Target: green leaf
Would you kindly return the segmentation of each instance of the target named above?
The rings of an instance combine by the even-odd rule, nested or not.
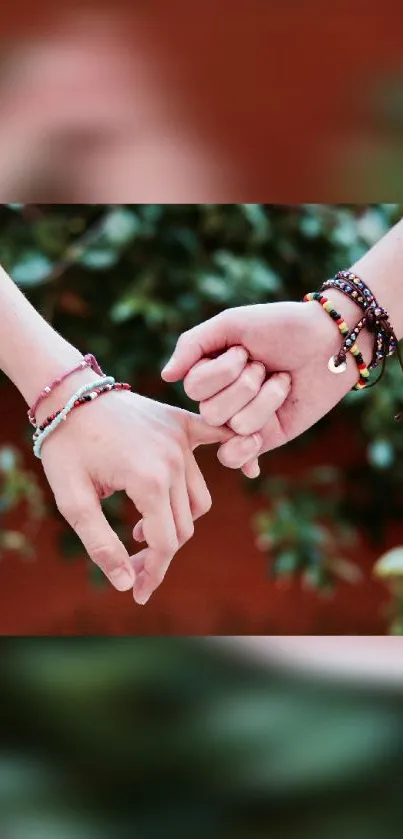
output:
[[[78,263],[92,270],[106,270],[114,266],[118,263],[120,257],[119,253],[111,248],[103,247],[93,247],[85,251],[78,259]]]
[[[14,470],[19,463],[21,459],[20,454],[17,449],[11,446],[2,446],[0,449],[0,472],[10,472]]]
[[[130,209],[122,207],[117,207],[110,211],[103,227],[102,232],[102,238],[109,244],[117,247],[121,247],[129,244],[141,229],[141,224],[140,220],[134,211]]]
[[[198,283],[199,289],[208,299],[218,303],[224,303],[229,300],[231,292],[228,282],[225,278],[218,275],[210,274],[203,274],[199,276]]]
[[[141,297],[129,296],[115,303],[110,312],[110,316],[112,321],[117,324],[122,323],[139,314],[143,313],[144,309],[144,299]]]
[[[91,562],[89,572],[90,570],[90,579],[92,584],[97,588],[105,588],[108,582],[105,576],[99,567]]]
[[[385,439],[378,439],[370,443],[367,450],[367,456],[370,463],[376,468],[384,470],[389,468],[393,463],[395,459],[395,451],[390,441]]]
[[[289,575],[295,573],[299,566],[299,556],[297,550],[286,550],[277,555],[273,564],[273,571],[275,575]]]
[[[61,552],[63,559],[69,560],[74,559],[81,555],[85,552],[82,544],[79,538],[71,528],[66,527],[60,534],[59,540]]]
[[[22,287],[34,286],[49,281],[52,268],[52,263],[46,256],[36,251],[27,251],[22,255],[20,260],[14,263],[10,270],[10,273],[15,282]]]
[[[46,253],[55,258],[60,258],[68,244],[70,235],[66,222],[66,219],[62,216],[46,216],[35,221],[33,228],[33,234],[40,249],[45,251]]]

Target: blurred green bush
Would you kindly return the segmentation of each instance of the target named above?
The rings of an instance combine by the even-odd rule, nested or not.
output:
[[[151,395],[189,407],[181,386],[165,388],[158,375],[180,332],[228,307],[284,299],[300,299],[306,290],[317,288],[325,277],[350,264],[380,238],[401,215],[400,205],[387,204],[358,206],[237,204],[233,205],[2,205],[0,209],[0,245],[3,265],[46,318],[81,350],[94,352],[104,367]],[[271,568],[276,574],[303,573],[311,585],[328,588],[335,576],[352,576],[339,557],[342,546],[336,534],[341,527],[363,525],[381,550],[387,525],[403,513],[403,436],[393,417],[403,406],[402,378],[392,376],[396,363],[392,360],[380,385],[368,393],[350,394],[336,411],[361,430],[357,443],[364,453],[359,465],[342,476],[333,469],[333,487],[343,484],[344,493],[336,492],[324,512],[321,506],[322,490],[308,474],[306,489],[294,494],[284,481],[282,493],[288,497],[288,522],[293,521],[293,544],[290,548],[286,519],[279,531],[279,509],[277,503],[277,534],[270,544]],[[274,529],[271,500],[278,491],[268,482],[260,487],[268,497],[269,513],[259,517],[258,528],[262,538]],[[318,427],[290,445],[306,445]],[[327,517],[327,536],[317,528],[323,512]]]
[[[1,662],[2,682],[0,730],[0,810],[3,839],[161,839],[295,839],[332,839],[343,836],[359,839],[397,838],[401,835],[402,707],[400,694],[378,686],[374,691],[358,682],[355,689],[335,678],[328,681],[250,663],[193,639],[108,639],[52,640],[22,639],[18,644],[5,640]]]

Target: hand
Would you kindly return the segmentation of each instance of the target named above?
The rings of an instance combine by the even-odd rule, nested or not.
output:
[[[286,302],[235,308],[228,310],[183,334],[179,339],[174,354],[162,374],[164,379],[171,382],[183,379],[187,395],[200,403],[200,412],[204,419],[215,426],[225,421],[238,435],[248,435],[258,432],[262,435],[261,453],[274,449],[299,435],[325,414],[344,396],[357,380],[357,372],[353,359],[349,358],[346,372],[337,376],[328,370],[328,360],[340,347],[340,334],[335,324],[317,302],[305,303]],[[263,364],[268,374],[280,372],[284,375],[271,375],[252,398],[242,382],[242,375],[235,369],[234,350],[229,350],[214,360],[207,360],[208,356],[236,345],[245,348],[250,359]],[[240,438],[235,437],[220,445],[219,460],[231,468],[242,467],[244,472],[248,472],[249,465],[243,465],[238,449]],[[357,308],[339,293],[333,291],[332,298],[342,314],[352,320],[357,318]],[[362,351],[370,358],[371,338],[366,334],[360,339]]]
[[[194,534],[194,521],[210,509],[211,497],[193,454],[198,445],[223,441],[233,435],[231,431],[211,428],[198,416],[126,391],[110,393],[74,412],[43,444],[42,462],[59,510],[78,535],[91,559],[98,565],[117,589],[121,591],[133,588],[136,603],[144,604],[162,581],[176,551]],[[148,546],[133,557],[129,556],[124,546],[109,525],[102,511],[100,500],[119,490],[124,490],[142,516],[142,523],[136,529],[137,538],[144,538]]]

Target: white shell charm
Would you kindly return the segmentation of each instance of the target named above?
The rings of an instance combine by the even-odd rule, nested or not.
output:
[[[338,365],[335,364],[335,356],[333,356],[329,359],[328,366],[329,371],[335,374],[339,374],[345,372],[347,369],[347,362],[345,361]]]

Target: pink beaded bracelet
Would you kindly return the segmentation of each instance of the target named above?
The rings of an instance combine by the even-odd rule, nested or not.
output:
[[[57,378],[49,385],[44,388],[28,411],[28,418],[32,426],[37,428],[36,417],[36,413],[38,408],[42,401],[50,395],[55,389],[59,385],[72,375],[77,372],[90,366],[99,376],[105,376],[93,354],[86,354],[78,365]]]

